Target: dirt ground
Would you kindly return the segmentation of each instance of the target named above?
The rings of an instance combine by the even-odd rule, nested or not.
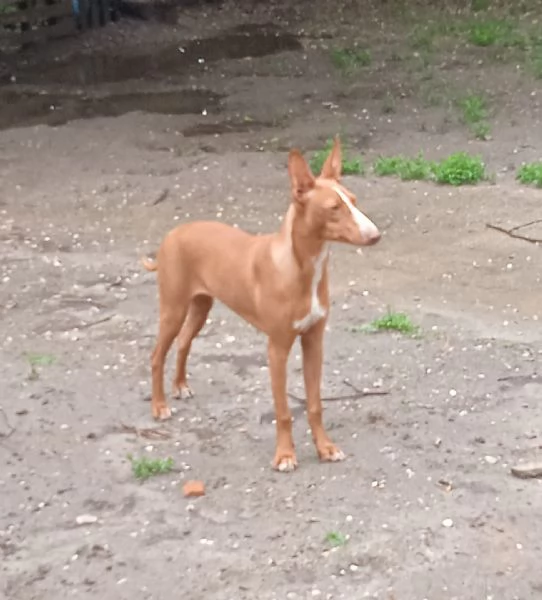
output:
[[[542,480],[520,480],[510,474],[511,465],[542,458],[542,286],[541,247],[486,228],[487,222],[508,228],[542,218],[541,191],[520,186],[513,174],[521,162],[540,158],[540,83],[518,66],[517,57],[495,61],[493,48],[446,47],[423,61],[408,41],[415,23],[457,17],[420,5],[408,12],[400,2],[337,4],[317,2],[204,5],[178,10],[178,25],[127,20],[7,61],[13,81],[0,88],[0,241],[1,379],[0,388],[0,596],[15,600],[72,598],[230,600],[327,598],[401,600],[524,600],[542,597]],[[337,132],[369,163],[379,154],[424,152],[433,159],[463,149],[483,156],[493,177],[488,183],[454,189],[367,175],[344,179],[384,234],[380,244],[363,252],[336,245],[331,262],[332,308],[327,335],[323,391],[329,432],[348,456],[343,464],[318,464],[300,402],[292,399],[300,468],[293,474],[271,471],[274,437],[264,338],[221,306],[216,306],[191,355],[189,368],[195,399],[175,403],[174,420],[158,427],[150,418],[149,360],[157,325],[156,279],[139,266],[140,255],[154,252],[164,233],[178,222],[202,218],[219,219],[254,232],[276,230],[289,201],[285,156],[292,145],[311,153]],[[469,88],[490,97],[492,140],[475,142],[448,99]],[[329,59],[329,47],[357,41],[371,50],[373,62],[352,77],[337,71]],[[423,332],[417,337],[355,331],[389,309],[406,311]],[[140,483],[133,476],[127,455],[174,458],[175,471]],[[298,346],[291,356],[289,390],[296,397],[304,396]],[[207,483],[205,498],[183,499],[181,484],[192,477]],[[335,399],[352,393],[352,386],[390,391],[388,395]],[[159,427],[166,437],[145,438],[146,429]],[[533,226],[524,233],[542,238],[542,228]],[[280,35],[270,42],[270,27],[280,28]],[[345,544],[330,548],[330,534]]]

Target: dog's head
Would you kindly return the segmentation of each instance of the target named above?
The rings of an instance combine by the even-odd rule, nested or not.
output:
[[[332,150],[325,162],[319,175],[315,177],[307,163],[299,151],[293,150],[289,153],[288,166],[293,198],[296,208],[308,230],[325,240],[343,242],[359,246],[373,245],[379,240],[381,235],[375,224],[362,212],[357,208],[355,195],[340,183],[342,168],[342,155],[340,142],[337,136]]]

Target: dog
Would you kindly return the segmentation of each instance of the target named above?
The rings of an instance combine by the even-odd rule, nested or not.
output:
[[[337,137],[319,175],[315,177],[299,150],[291,150],[287,159],[292,199],[279,232],[256,236],[222,223],[200,221],[182,224],[169,232],[162,241],[154,261],[143,259],[143,265],[149,271],[157,271],[159,298],[159,330],[152,356],[152,416],[158,420],[170,419],[171,413],[165,397],[163,384],[165,359],[175,337],[178,344],[174,390],[179,398],[191,398],[193,394],[187,382],[186,365],[192,341],[200,331],[216,298],[268,337],[268,360],[276,420],[276,450],[272,464],[277,471],[293,471],[297,466],[286,383],[287,360],[294,341],[300,335],[308,421],[318,456],[323,461],[341,461],[346,455],[329,439],[323,424],[320,390],[323,355],[323,337],[329,308],[328,261],[330,242],[341,242],[357,246],[368,246],[377,243],[381,235],[376,225],[357,208],[355,195],[340,183],[342,158],[340,141]]]

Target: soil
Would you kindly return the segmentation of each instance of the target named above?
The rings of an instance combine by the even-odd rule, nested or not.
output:
[[[461,600],[541,598],[542,479],[515,479],[510,467],[542,459],[542,274],[540,246],[485,227],[488,223],[507,229],[542,218],[541,192],[515,182],[514,169],[541,156],[540,85],[513,54],[498,58],[494,49],[444,45],[427,58],[411,47],[414,24],[458,16],[417,3],[409,11],[399,2],[229,3],[179,8],[177,24],[123,20],[96,31],[5,58],[12,81],[0,88],[1,363],[0,404],[0,596],[16,600],[69,598],[231,600],[304,599]],[[292,352],[289,384],[300,467],[292,475],[273,472],[274,430],[264,337],[218,304],[194,346],[188,366],[196,398],[175,403],[175,419],[162,425],[151,422],[149,361],[157,326],[156,277],[140,268],[139,256],[154,253],[163,235],[179,221],[216,218],[256,233],[277,229],[288,204],[287,151],[295,145],[310,154],[337,132],[369,164],[378,154],[423,153],[436,159],[461,149],[482,155],[493,177],[477,186],[452,188],[367,175],[344,178],[365,211],[384,231],[379,245],[363,251],[336,245],[330,267],[333,305],[327,333],[323,390],[327,428],[348,457],[342,464],[319,464],[306,430],[299,347]],[[478,142],[460,120],[453,98],[469,89],[490,98],[492,139]],[[418,336],[362,333],[359,327],[389,310],[404,311],[422,329]],[[351,74],[340,73],[330,61],[329,48],[356,41],[371,50],[372,64]],[[173,471],[140,482],[133,477],[129,457],[173,458]],[[204,482],[205,497],[184,499],[181,486],[190,479]],[[351,387],[385,390],[387,395],[359,397]],[[521,232],[542,239],[542,228],[535,223]]]

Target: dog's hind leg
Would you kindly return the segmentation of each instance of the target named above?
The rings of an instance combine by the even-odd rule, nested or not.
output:
[[[151,364],[152,368],[152,414],[155,419],[164,420],[171,417],[171,412],[166,400],[164,390],[164,367],[167,354],[173,342],[184,322],[188,311],[189,302],[183,302],[174,304],[173,308],[165,307],[161,310],[158,338],[152,356]]]
[[[202,329],[213,304],[213,298],[205,295],[198,295],[193,298],[190,303],[187,316],[181,329],[178,336],[178,344],[176,373],[173,386],[175,397],[183,399],[193,397],[193,393],[187,382],[186,369],[186,365],[192,342]]]

